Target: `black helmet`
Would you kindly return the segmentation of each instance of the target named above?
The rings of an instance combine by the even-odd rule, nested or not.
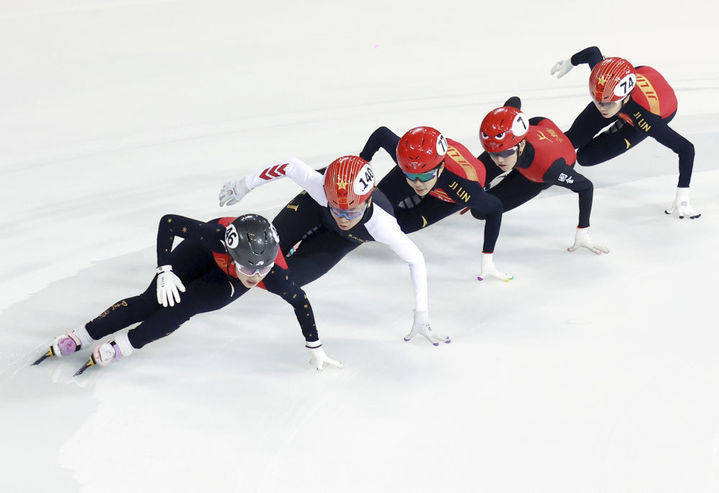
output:
[[[225,242],[227,250],[235,262],[241,266],[260,269],[273,263],[279,251],[279,237],[275,228],[266,218],[256,214],[246,214],[236,218],[231,224],[226,227]]]

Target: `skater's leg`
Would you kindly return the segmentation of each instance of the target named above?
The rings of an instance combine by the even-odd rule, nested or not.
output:
[[[507,212],[525,203],[536,196],[543,190],[551,186],[547,184],[533,182],[522,176],[518,171],[514,170],[509,173],[507,177],[494,187],[489,190],[489,194],[498,198],[502,203],[503,211]],[[483,215],[480,211],[473,209],[472,214],[475,218],[484,219]]]
[[[577,151],[577,162],[583,166],[591,166],[605,162],[622,154],[645,139],[647,135],[645,132],[640,131],[621,120],[617,120],[613,125],[594,138],[587,145],[580,147]]]
[[[89,359],[78,371],[75,375],[81,374],[88,368],[97,364],[104,366],[122,357],[128,356],[148,343],[169,335],[195,314],[217,310],[225,306],[236,299],[248,290],[240,288],[241,284],[238,280],[229,278],[218,268],[214,268],[203,276],[188,283],[186,290],[179,303],[169,307],[164,307],[154,312],[139,325],[126,333],[120,334],[111,341],[98,345]]]
[[[93,340],[97,340],[133,324],[144,320],[163,307],[157,301],[156,275],[146,290],[140,295],[118,301],[107,309],[97,317],[85,325],[86,331]],[[215,267],[211,256],[199,243],[191,241],[183,241],[171,252],[171,263],[174,271],[186,285]]]
[[[326,273],[350,252],[360,245],[347,240],[332,231],[323,228],[301,242],[296,252],[287,258],[288,266],[296,285],[303,286],[317,279]]]
[[[156,278],[154,278],[147,289],[142,294],[116,302],[97,317],[84,325],[55,338],[47,352],[33,363],[37,364],[49,357],[56,356],[60,357],[73,353],[90,345],[93,341],[98,340],[121,329],[145,319],[163,307],[157,302],[156,291]],[[205,251],[198,242],[184,241],[173,250],[171,257],[173,269],[185,284],[216,267],[210,253]]]
[[[240,283],[235,279],[231,279],[218,269],[214,269],[203,276],[186,284],[186,292],[182,294],[181,302],[170,307],[163,307],[159,310],[155,311],[139,325],[128,332],[129,341],[134,349],[139,349],[148,343],[170,334],[176,330],[184,323],[196,314],[218,310],[241,296],[247,290],[235,288]]]
[[[407,234],[417,231],[439,221],[460,210],[462,207],[455,203],[443,201],[432,196],[426,196],[421,199],[418,204],[413,207],[395,207],[395,217],[402,231]]]

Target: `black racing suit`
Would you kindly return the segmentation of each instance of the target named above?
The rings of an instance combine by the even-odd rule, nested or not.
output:
[[[287,262],[294,280],[298,285],[303,286],[317,279],[326,273],[346,255],[363,243],[375,240],[363,225],[372,217],[374,207],[378,206],[392,215],[392,208],[383,193],[376,190],[372,193],[371,200],[360,223],[348,231],[340,229],[327,207],[320,206],[305,190],[293,198],[277,215],[272,221],[279,234],[281,249],[287,256]]]
[[[486,221],[484,234],[483,253],[493,253],[501,226],[502,207],[497,199],[485,191],[480,183],[455,174],[445,168],[428,196],[419,197],[408,183],[402,169],[397,165],[388,172],[377,186],[385,194],[394,208],[395,217],[403,232],[411,233],[430,225],[468,206],[482,213]],[[397,164],[396,150],[400,137],[386,127],[380,127],[372,133],[359,156],[369,162],[379,148],[383,148]],[[444,200],[430,194],[435,191],[440,192]]]
[[[577,162],[583,166],[592,166],[609,160],[625,152],[650,136],[679,155],[679,172],[678,187],[689,187],[692,173],[695,152],[692,143],[667,125],[672,121],[676,111],[663,118],[639,105],[630,95],[628,101],[624,103],[619,114],[609,118],[604,118],[592,102],[579,114],[566,134],[577,150]],[[571,61],[573,65],[587,63],[591,69],[604,59],[598,47],[589,47],[572,56]],[[597,135],[599,131],[611,124],[609,128]],[[640,71],[642,65],[635,68]],[[638,87],[632,91],[639,91]]]
[[[157,275],[142,294],[119,301],[85,325],[89,334],[95,341],[135,323],[141,323],[127,333],[133,348],[141,348],[148,343],[172,333],[195,314],[221,309],[248,291],[241,281],[224,270],[217,263],[213,254],[228,255],[223,243],[225,228],[215,219],[207,223],[176,215],[166,215],[161,219],[158,230],[157,245],[158,266],[171,265],[173,271],[184,284],[186,291],[180,294],[182,300],[173,306],[164,307],[158,303],[156,291]],[[311,306],[304,292],[294,280],[291,272],[276,264],[262,282],[267,291],[277,294],[292,306],[306,341],[313,342],[319,340]],[[175,236],[185,238],[173,251],[171,247]]]
[[[489,193],[500,199],[505,213],[525,203],[536,196],[542,191],[553,185],[560,186],[571,190],[579,195],[579,212],[578,227],[583,228],[590,226],[590,217],[593,199],[593,183],[578,172],[562,158],[557,159],[551,164],[542,177],[542,182],[533,181],[524,176],[520,170],[528,168],[535,159],[535,149],[529,141],[525,139],[525,145],[522,153],[518,158],[515,168],[511,170],[503,180],[489,189]],[[492,160],[489,153],[485,151],[477,158],[484,163],[487,173],[487,184],[504,172]],[[503,104],[521,110],[521,100],[517,97],[512,97]],[[538,125],[545,117],[534,117],[529,120],[530,125]],[[484,219],[482,212],[472,209],[472,215],[479,219]]]

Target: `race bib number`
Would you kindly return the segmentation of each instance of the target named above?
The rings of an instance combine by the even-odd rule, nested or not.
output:
[[[524,113],[520,113],[516,115],[512,124],[512,133],[516,136],[521,136],[527,133],[529,126],[528,119]]]
[[[628,74],[615,86],[614,91],[614,95],[620,98],[622,98],[629,94],[634,88],[636,85],[636,74]]]
[[[445,155],[448,149],[448,144],[446,139],[441,133],[437,139],[436,148],[437,154],[441,156]]]
[[[364,195],[368,193],[374,186],[374,177],[372,169],[369,164],[365,164],[360,170],[353,183],[353,190],[356,195]]]
[[[225,242],[229,248],[234,248],[238,246],[239,240],[238,234],[233,224],[231,224],[226,228],[225,237]]]

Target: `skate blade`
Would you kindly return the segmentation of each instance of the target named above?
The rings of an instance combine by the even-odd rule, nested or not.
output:
[[[75,372],[73,376],[78,376],[82,374],[89,368],[95,365],[96,363],[94,359],[94,356],[91,356],[87,362],[79,369]]]
[[[32,363],[32,365],[37,365],[39,364],[46,359],[55,356],[54,350],[51,346],[48,351]]]

